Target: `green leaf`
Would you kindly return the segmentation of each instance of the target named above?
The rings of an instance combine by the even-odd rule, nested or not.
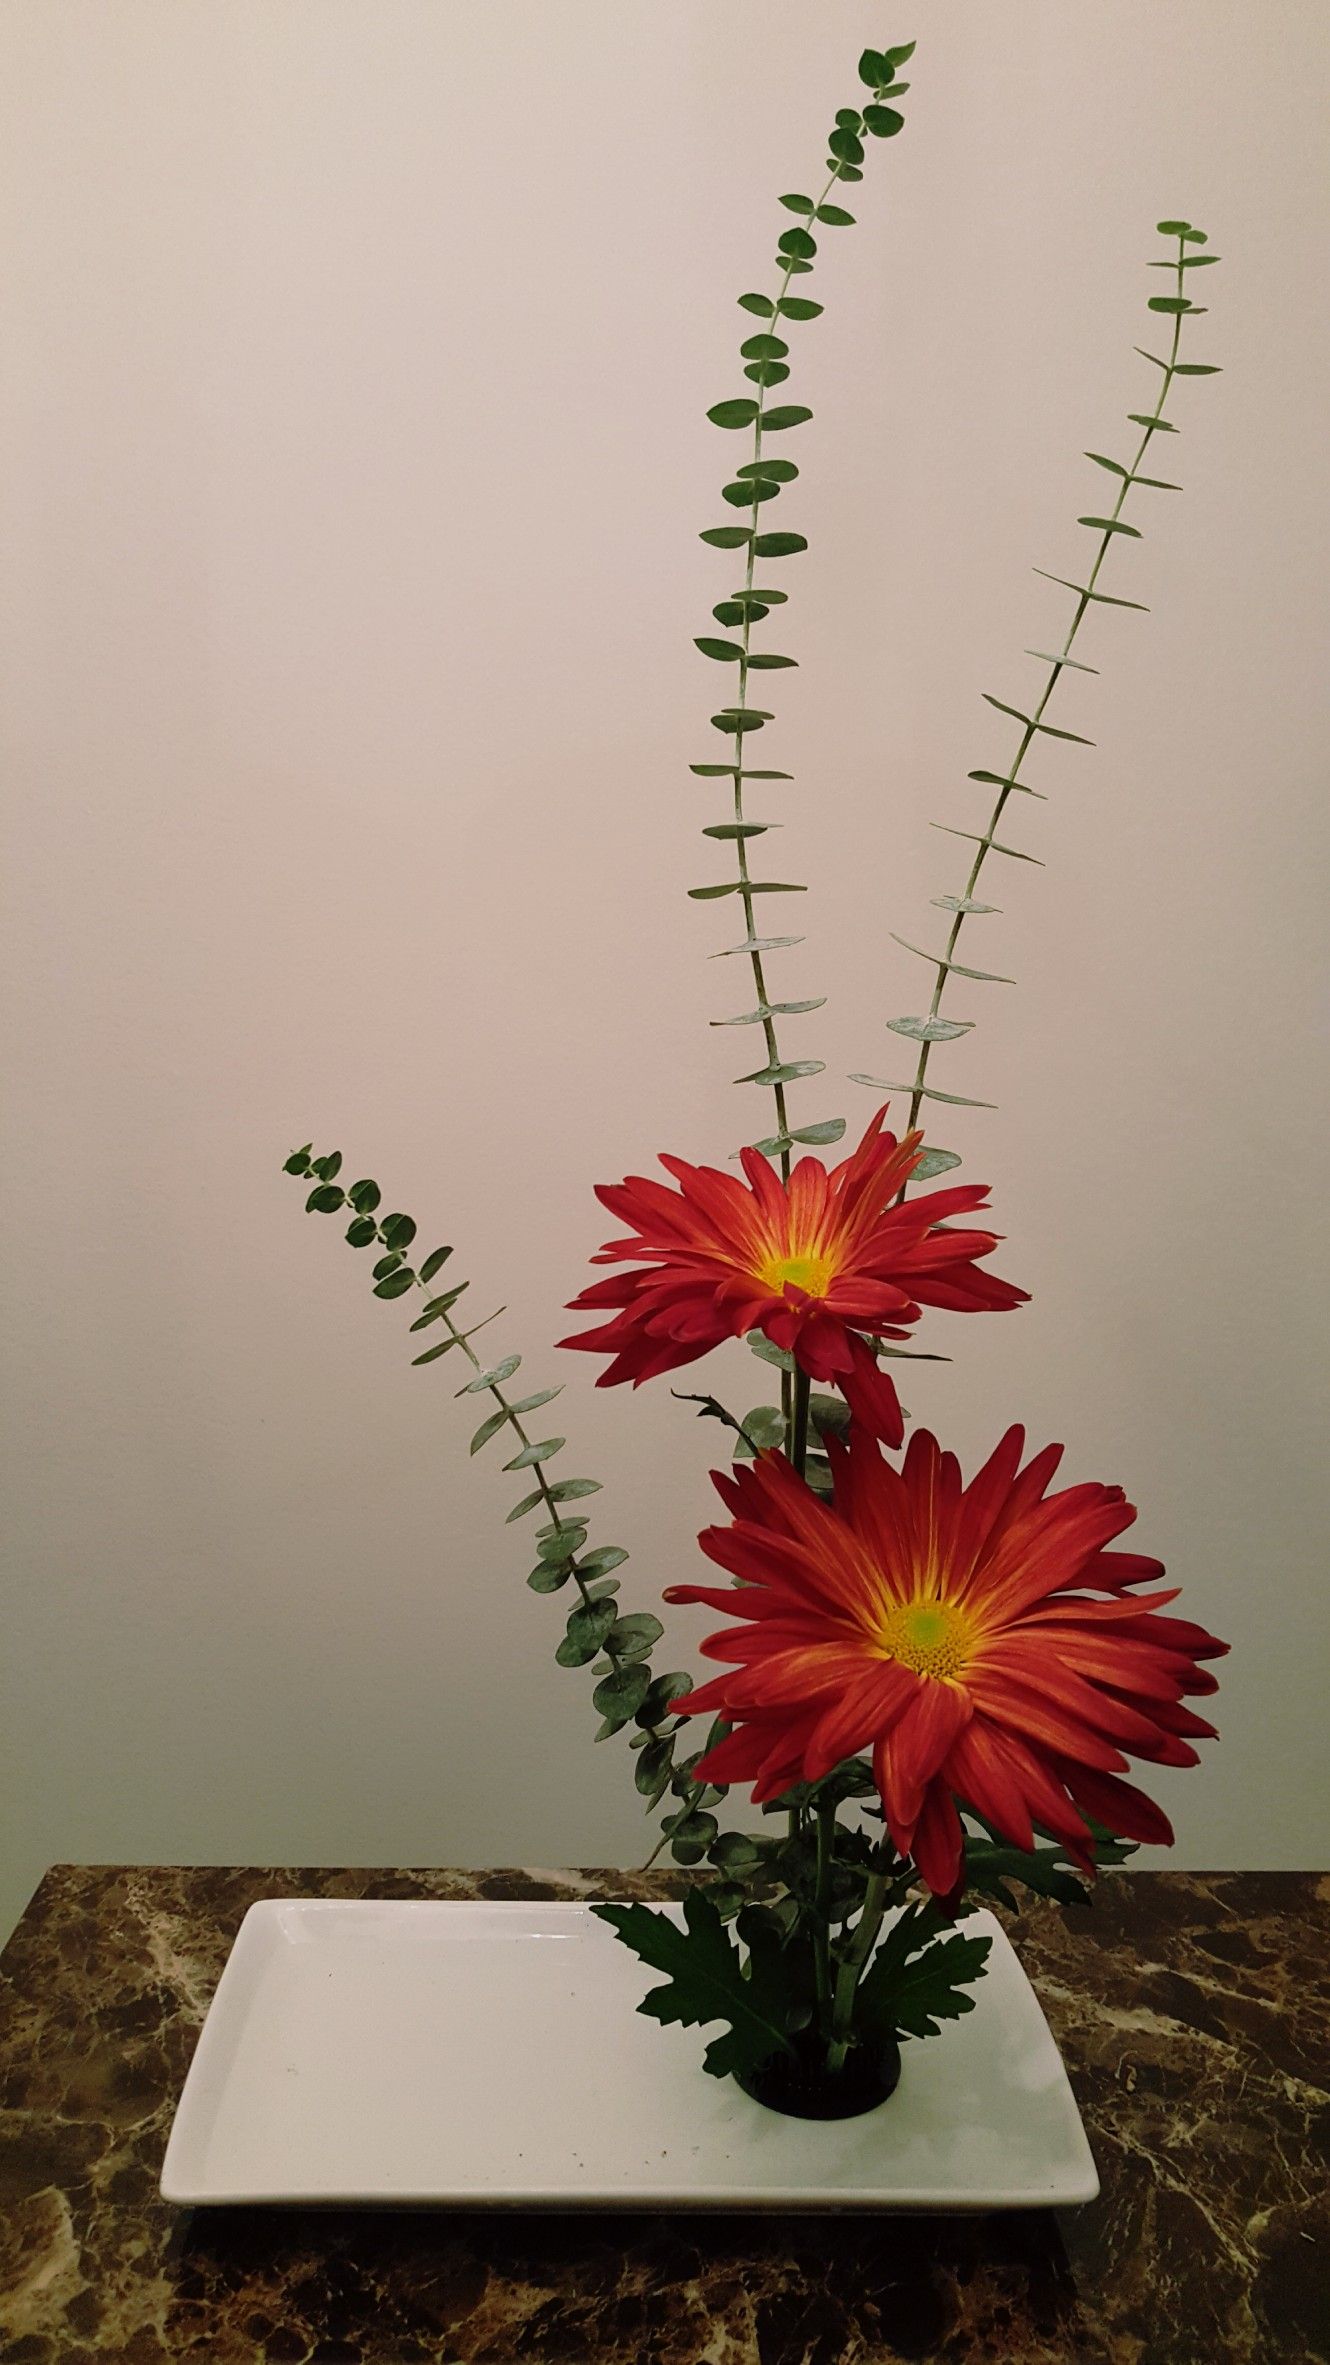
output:
[[[306,1211],[321,1212],[332,1212],[340,1210],[346,1202],[346,1193],[339,1187],[325,1183],[316,1187],[308,1196],[306,1202]]]
[[[733,735],[761,729],[767,720],[772,718],[767,711],[743,708],[728,708],[710,718],[713,727],[722,732]]]
[[[960,1022],[933,1016],[902,1016],[886,1022],[889,1030],[919,1043],[929,1043],[954,1040],[973,1029],[974,1022]]]
[[[468,1393],[479,1393],[501,1384],[519,1368],[522,1359],[520,1354],[509,1354],[493,1367],[478,1374],[457,1391],[459,1396]]]
[[[628,1560],[629,1554],[624,1548],[613,1546],[603,1546],[586,1555],[580,1563],[582,1576],[589,1580],[605,1576]]]
[[[789,194],[780,196],[779,203],[796,214],[811,215],[815,212],[814,201],[807,196],[796,194]]]
[[[750,363],[745,366],[744,375],[762,387],[774,386],[785,381],[791,374],[788,365],[780,361],[771,360]]]
[[[821,315],[825,307],[811,299],[787,296],[780,299],[776,308],[779,314],[794,321],[808,321]]]
[[[649,1673],[644,1665],[637,1663],[615,1670],[606,1676],[595,1686],[592,1696],[593,1704],[611,1731],[630,1721],[645,1699],[650,1683]]]
[[[450,1245],[441,1247],[430,1253],[420,1268],[420,1276],[423,1282],[430,1283],[454,1251]]]
[[[384,1299],[393,1299],[403,1294],[415,1285],[415,1275],[409,1267],[400,1267],[375,1285],[374,1295]]]
[[[791,1130],[790,1137],[791,1141],[802,1145],[815,1146],[836,1142],[842,1138],[846,1128],[844,1118],[835,1118]]]
[[[342,1163],[342,1154],[336,1151],[324,1155],[313,1162],[312,1170],[325,1182],[332,1182],[340,1170]]]
[[[429,1364],[443,1356],[459,1343],[456,1339],[449,1338],[434,1345],[412,1359],[413,1366]]]
[[[774,317],[777,308],[773,300],[762,294],[748,293],[737,299],[740,307],[751,313],[764,317]]]
[[[802,936],[775,936],[764,938],[749,938],[739,945],[708,956],[712,958],[735,957],[779,949],[787,949],[805,942]]]
[[[731,627],[742,625],[746,617],[752,620],[762,620],[770,611],[759,602],[735,598],[718,602],[712,609],[713,617],[724,626]]]
[[[959,2018],[974,2008],[974,1997],[965,1991],[982,1975],[993,1942],[987,1937],[966,1938],[960,1931],[939,1939],[937,1910],[930,1905],[907,1907],[879,1945],[860,1986],[855,2013],[861,2032],[884,2042],[892,2037],[925,2037],[939,2032],[942,2021]]]
[[[1027,730],[1078,744],[1091,745],[1095,744],[1077,734],[1047,725],[1006,703],[989,693],[982,693],[984,700],[997,711],[1020,722]]]
[[[765,1002],[755,1010],[726,1020],[708,1022],[715,1027],[745,1026],[764,1022],[766,1018],[774,1016],[804,1014],[825,1005],[826,997],[820,997],[800,1002],[774,1003]]]
[[[421,1314],[410,1326],[412,1332],[418,1331],[444,1316],[471,1285],[467,1282],[462,1282],[445,1292],[429,1300]]]
[[[519,1454],[502,1467],[507,1472],[538,1466],[558,1453],[567,1442],[562,1438],[554,1438],[524,1446]]]
[[[924,1086],[913,1083],[891,1082],[864,1074],[852,1074],[848,1080],[874,1089],[894,1093],[917,1094],[921,1098],[937,1101],[953,1106],[965,1106],[991,1109],[998,1105],[968,1097],[948,1093],[932,1086]]]
[[[999,912],[1001,907],[996,907],[964,897],[942,896],[930,900],[934,906],[955,913],[994,914]]]
[[[640,1753],[634,1771],[635,1788],[646,1798],[649,1809],[654,1806],[669,1787],[671,1764],[675,1743],[673,1735],[659,1739],[649,1740]]]
[[[863,178],[863,172],[861,168],[829,159],[829,167],[833,172],[834,177],[846,182],[860,182]]]
[[[549,1490],[551,1499],[557,1502],[581,1499],[601,1490],[601,1482],[585,1479],[569,1479],[556,1482]]]
[[[857,165],[862,163],[864,155],[862,143],[857,134],[846,127],[838,124],[829,137],[828,148],[830,155],[841,162]]]
[[[406,1214],[396,1213],[385,1218],[380,1228],[386,1248],[396,1251],[404,1251],[414,1239],[417,1228],[413,1219]]]
[[[812,419],[813,413],[809,406],[790,404],[775,407],[763,416],[763,433],[784,431]]]
[[[1181,219],[1167,219],[1158,222],[1156,226],[1158,234],[1186,239],[1194,236],[1203,237],[1203,234],[1193,233],[1192,226],[1188,221]]]
[[[1142,612],[1148,612],[1145,604],[1109,595],[1052,574],[1040,568],[1033,568],[1034,572],[1043,578],[1071,590],[1084,600],[1113,605]]]
[[[579,1555],[586,1541],[588,1530],[583,1522],[575,1520],[544,1527],[538,1532],[537,1552],[542,1561],[552,1564],[567,1564]]]
[[[884,53],[868,48],[861,54],[858,67],[859,77],[871,88],[876,88],[888,80],[890,71],[887,59]]]
[[[545,1389],[514,1402],[509,1409],[513,1414],[520,1415],[532,1410],[537,1409],[552,1401],[565,1391],[562,1383],[554,1387]]]
[[[698,537],[711,546],[728,549],[736,548],[748,543],[752,529],[735,526],[723,526],[717,528],[705,530]]]
[[[358,1214],[371,1214],[379,1207],[381,1196],[379,1186],[375,1181],[366,1179],[357,1182],[350,1187],[347,1193],[348,1202]]]
[[[1121,520],[1091,515],[1078,517],[1077,522],[1082,525],[1107,534],[1122,534],[1134,538],[1141,538],[1140,529]]]
[[[487,1416],[475,1433],[470,1443],[470,1453],[473,1455],[489,1442],[508,1421],[510,1416],[508,1410],[502,1409]]]
[[[871,133],[878,137],[892,137],[903,128],[904,118],[895,108],[874,103],[864,109],[864,121]]]
[[[984,846],[1001,855],[1043,867],[1042,859],[1010,847],[998,841],[990,835],[967,831],[947,825],[933,823],[929,825],[946,834],[954,835],[961,839]]]
[[[717,2077],[755,2069],[775,2053],[791,2053],[783,2018],[785,1978],[778,1940],[765,1936],[751,1947],[746,1975],[742,1959],[705,1890],[694,1888],[684,1900],[682,1930],[670,1916],[640,1904],[592,1906],[592,1914],[605,1922],[642,1962],[667,1974],[666,1983],[650,1990],[637,2009],[663,2024],[702,2025],[719,2020],[727,2023],[727,2033],[709,2043],[703,2061],[708,2073]]]
[[[623,1663],[630,1663],[647,1657],[665,1631],[661,1621],[649,1613],[637,1612],[617,1618],[609,1634],[607,1648],[618,1654]]]
[[[400,1253],[390,1253],[376,1262],[373,1268],[374,1279],[380,1279],[401,1267],[404,1261]]]
[[[796,464],[788,460],[767,456],[742,465],[736,472],[738,477],[750,481],[770,481],[774,483],[790,482],[797,478],[799,471]]]
[[[724,841],[747,840],[763,834],[767,834],[772,825],[749,822],[729,822],[704,826],[701,834],[713,839]]]
[[[808,546],[806,538],[799,533],[762,532],[756,536],[754,544],[755,556],[762,558],[792,555],[806,550]]]
[[[720,662],[740,662],[745,654],[740,644],[708,637],[695,637],[694,646],[707,657]]]
[[[722,497],[732,505],[741,507],[756,505],[778,496],[779,484],[744,479],[722,486]]]
[[[757,1358],[781,1370],[791,1371],[795,1368],[794,1359],[790,1352],[778,1347],[761,1332],[747,1333],[747,1345]]]
[[[709,409],[705,415],[713,424],[726,429],[740,429],[752,424],[757,415],[758,407],[757,402],[749,397],[722,401]]]
[[[778,241],[778,253],[787,256],[793,256],[798,259],[807,259],[817,255],[816,241],[806,229],[795,227],[782,233]]]
[[[615,1608],[612,1601],[588,1603],[579,1603],[570,1614],[565,1635],[555,1651],[556,1661],[564,1667],[575,1667],[587,1664],[597,1656],[606,1637],[615,1621]]]
[[[933,1179],[940,1174],[956,1168],[962,1162],[959,1155],[943,1149],[927,1148],[913,1170],[911,1180],[914,1184]]]
[[[373,1216],[357,1216],[348,1227],[345,1235],[349,1243],[358,1248],[369,1244],[377,1238],[377,1227]]]
[[[889,46],[883,52],[886,62],[893,72],[908,61],[913,55],[917,46],[916,42],[912,40],[906,43]]]
[[[688,1694],[694,1688],[692,1675],[677,1671],[658,1675],[651,1682],[635,1715],[637,1723],[645,1729],[660,1724],[671,1711],[674,1702]]]
[[[821,223],[831,226],[853,226],[856,218],[845,210],[834,205],[824,204],[816,209],[814,218]]]
[[[1161,295],[1148,298],[1148,308],[1156,312],[1178,316],[1187,314],[1196,309],[1186,297]]]
[[[1132,413],[1127,415],[1131,422],[1156,432],[1177,433],[1178,428],[1157,414],[1142,414]]]
[[[1196,375],[1223,374],[1219,365],[1207,365],[1196,363],[1179,361],[1173,365],[1175,375]]]
[[[311,1170],[310,1152],[313,1144],[308,1144],[293,1153],[284,1161],[282,1171],[297,1176],[303,1176]]]
[[[751,1083],[770,1086],[796,1080],[825,1071],[825,1064],[818,1059],[793,1062],[770,1062],[758,1070],[734,1079],[738,1083]]]
[[[551,1594],[565,1586],[571,1580],[573,1572],[570,1563],[555,1564],[541,1560],[529,1573],[526,1581],[529,1588],[540,1594]]]
[[[746,340],[740,348],[741,355],[746,359],[759,360],[782,360],[787,357],[790,349],[788,343],[777,335],[764,333]]]

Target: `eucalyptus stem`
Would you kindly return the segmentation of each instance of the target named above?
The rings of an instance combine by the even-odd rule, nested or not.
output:
[[[796,1366],[793,1376],[793,1405],[789,1423],[790,1459],[799,1476],[804,1476],[807,1454],[811,1382],[808,1375],[801,1367]]]
[[[1086,584],[1068,586],[1077,592],[1077,604],[1060,651],[1049,660],[1049,674],[1031,716],[1025,721],[1016,754],[997,794],[986,829],[980,837],[959,903],[970,904],[1010,796],[1028,788],[1019,773],[1038,733],[1052,695],[1065,669],[1082,670],[1070,656],[1084,618],[1094,601],[1099,575],[1111,543],[1123,532],[1135,538],[1136,530],[1121,523],[1123,507],[1154,436],[1172,427],[1162,414],[1177,371],[1184,311],[1174,311],[1172,342],[1166,362],[1148,354],[1164,372],[1154,413],[1141,418],[1143,432],[1130,466],[1121,472],[1116,499],[1106,521]],[[936,977],[927,1016],[930,1022],[938,1017],[963,923],[968,914],[962,907],[955,912],[942,956],[923,955],[935,967]],[[922,1040],[910,1094],[908,1129],[915,1129],[925,1091],[932,1041]],[[1184,302],[1187,236],[1178,235],[1176,264],[1177,302]],[[903,1186],[898,1198],[904,1199],[908,1186]]]
[[[812,1919],[812,1937],[815,1989],[824,2034],[832,2002],[829,1909],[836,1815],[835,1801],[820,1794],[815,1803],[815,1888]]]

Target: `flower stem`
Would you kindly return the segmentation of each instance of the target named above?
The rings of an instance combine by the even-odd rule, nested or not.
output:
[[[812,1925],[815,1989],[823,2030],[827,2031],[832,2002],[829,1909],[836,1812],[833,1800],[819,1796],[815,1804],[816,1867]]]
[[[809,1375],[797,1366],[793,1376],[793,1404],[789,1422],[790,1460],[800,1476],[804,1474],[807,1452],[809,1420],[810,1382]]]
[[[889,1898],[889,1880],[885,1873],[875,1871],[869,1877],[860,1918],[836,1977],[828,2055],[828,2070],[834,2073],[843,2067],[851,2040],[854,2004],[860,1979],[876,1941]]]

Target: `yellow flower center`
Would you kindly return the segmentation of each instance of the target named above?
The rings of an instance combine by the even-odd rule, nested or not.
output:
[[[792,1283],[811,1297],[824,1297],[834,1269],[831,1259],[825,1254],[812,1253],[769,1257],[759,1269],[758,1278],[776,1293],[782,1294],[786,1283]]]
[[[976,1637],[972,1621],[958,1605],[935,1598],[917,1598],[907,1604],[895,1604],[884,1615],[879,1632],[883,1652],[917,1674],[940,1680],[958,1675],[970,1659]]]

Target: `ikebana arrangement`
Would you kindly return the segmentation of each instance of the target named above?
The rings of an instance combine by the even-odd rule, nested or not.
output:
[[[1012,1425],[970,1479],[935,1437],[906,1427],[893,1376],[925,1311],[1011,1313],[1027,1293],[994,1270],[987,1184],[935,1182],[961,1161],[920,1129],[921,1112],[992,1105],[937,1085],[930,1061],[975,1022],[942,1012],[949,988],[1012,982],[956,958],[963,927],[998,910],[977,895],[992,863],[1038,859],[1002,835],[1013,799],[1044,795],[1024,775],[1036,752],[1090,743],[1046,716],[1066,676],[1094,672],[1073,652],[1091,609],[1142,606],[1100,586],[1109,553],[1141,532],[1124,514],[1130,495],[1178,488],[1144,470],[1179,380],[1211,374],[1214,364],[1182,357],[1193,272],[1217,260],[1189,221],[1163,220],[1165,284],[1147,302],[1165,351],[1139,350],[1155,378],[1126,459],[1087,455],[1111,481],[1112,505],[1078,519],[1093,555],[1064,585],[1072,612],[1035,696],[988,699],[1013,743],[969,780],[994,793],[979,827],[945,827],[972,848],[959,893],[940,894],[941,949],[898,940],[930,973],[926,1010],[885,1021],[916,1055],[905,1081],[853,1076],[881,1098],[854,1150],[830,1167],[817,1154],[845,1134],[842,1116],[794,1122],[790,1088],[825,1071],[819,1059],[785,1056],[778,1031],[822,1003],[773,999],[767,962],[801,937],[762,934],[758,899],[803,891],[751,868],[766,822],[748,815],[747,785],[791,778],[748,757],[774,714],[752,701],[754,680],[794,665],[758,632],[788,600],[771,576],[807,543],[762,515],[799,477],[784,444],[812,413],[773,394],[792,375],[790,336],[823,309],[794,285],[814,270],[819,235],[854,221],[832,195],[864,179],[866,144],[900,134],[910,42],[863,53],[858,70],[868,98],[837,112],[819,194],[785,194],[772,293],[744,293],[740,367],[751,391],[720,400],[707,415],[747,450],[721,490],[732,519],[702,532],[741,574],[696,649],[734,679],[734,697],[709,718],[722,746],[691,772],[726,786],[726,808],[702,833],[734,867],[692,895],[737,903],[744,936],[725,952],[751,971],[755,1006],[712,1023],[756,1030],[762,1061],[737,1081],[773,1096],[775,1127],[720,1166],[661,1156],[666,1181],[635,1176],[596,1191],[622,1231],[591,1259],[607,1271],[572,1302],[595,1320],[560,1344],[607,1359],[597,1384],[641,1386],[745,1339],[775,1400],[735,1414],[710,1393],[674,1392],[729,1431],[731,1466],[713,1476],[726,1517],[698,1539],[720,1581],[670,1585],[666,1602],[706,1605],[723,1623],[700,1647],[721,1671],[698,1689],[686,1672],[652,1672],[661,1620],[620,1600],[623,1547],[589,1541],[590,1478],[554,1474],[566,1441],[531,1421],[561,1389],[513,1393],[520,1355],[484,1359],[445,1245],[416,1258],[417,1225],[368,1179],[341,1183],[341,1153],[294,1152],[284,1170],[311,1182],[308,1210],[347,1214],[350,1245],[373,1250],[373,1294],[418,1303],[419,1366],[456,1354],[468,1373],[456,1395],[480,1410],[470,1452],[502,1439],[520,1495],[507,1519],[536,1521],[529,1587],[572,1600],[554,1656],[563,1668],[591,1668],[599,1740],[628,1734],[635,1782],[676,1863],[701,1870],[679,1916],[635,1902],[596,1911],[663,1978],[640,2007],[660,2021],[722,2025],[702,2063],[774,2108],[809,2116],[846,2116],[884,2100],[899,2073],[899,2046],[970,2010],[990,1941],[964,1929],[975,1899],[1015,1903],[1015,1887],[1078,1901],[1098,1868],[1173,1836],[1164,1813],[1125,1777],[1130,1763],[1187,1766],[1214,1727],[1186,1703],[1217,1688],[1206,1663],[1228,1647],[1176,1615],[1157,1559],[1115,1547],[1137,1516],[1119,1486],[1085,1481],[1054,1490],[1060,1445],[1032,1452]],[[717,1811],[732,1790],[749,1792],[771,1829],[722,1829]]]

